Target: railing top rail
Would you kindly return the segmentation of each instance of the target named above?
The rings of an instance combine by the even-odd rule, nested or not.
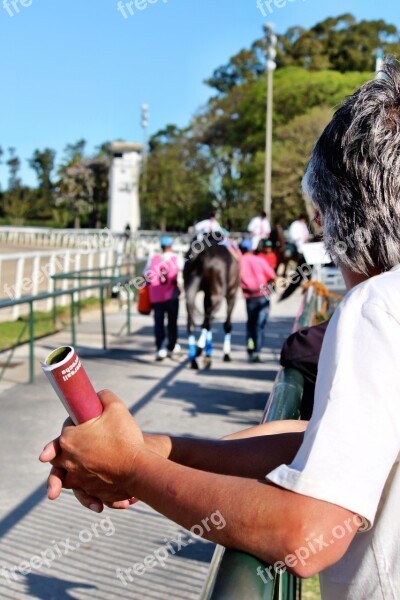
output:
[[[52,279],[69,279],[80,278],[84,275],[83,279],[109,278],[109,276],[97,275],[89,276],[83,274],[91,273],[107,271],[113,271],[136,266],[142,263],[143,265],[146,261],[139,259],[137,260],[116,265],[102,266],[95,267],[91,269],[82,269],[66,272],[58,273],[51,275]]]
[[[62,256],[70,254],[80,254],[85,255],[94,254],[105,253],[113,249],[111,245],[110,247],[88,248],[55,248],[54,250],[46,251],[38,251],[22,252],[10,254],[4,254],[0,253],[0,261],[6,261],[17,260],[21,258],[29,259],[34,258],[38,256],[42,258],[53,256]]]
[[[34,295],[29,295],[16,299],[6,299],[0,300],[0,309],[12,307],[16,305],[27,304],[38,301],[61,296],[64,295],[70,295],[76,293],[94,289],[104,288],[117,283],[129,283],[130,279],[130,276],[123,276],[121,277],[111,277],[101,283],[90,285],[76,287],[65,290],[56,290],[52,292],[45,292]]]

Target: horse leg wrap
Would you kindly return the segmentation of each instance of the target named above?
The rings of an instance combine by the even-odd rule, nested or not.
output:
[[[207,357],[211,357],[213,348],[212,347],[212,331],[208,331],[206,337],[206,342],[205,349],[206,355]]]
[[[197,354],[196,340],[194,335],[192,334],[188,336],[189,354],[189,358],[190,360],[194,360],[196,358]]]
[[[200,335],[199,339],[197,343],[197,347],[203,350],[206,346],[207,336],[207,329],[203,328]]]
[[[231,351],[231,335],[230,333],[226,333],[224,337],[223,351],[224,355],[230,355]]]

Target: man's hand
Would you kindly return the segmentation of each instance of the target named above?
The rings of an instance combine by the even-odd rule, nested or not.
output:
[[[129,489],[133,474],[135,458],[144,447],[144,441],[142,433],[126,407],[112,392],[106,390],[99,393],[99,397],[104,407],[104,411],[101,417],[75,427],[69,419],[65,423],[60,437],[46,446],[39,457],[42,462],[50,462],[53,466],[48,479],[48,498],[53,499],[58,498],[62,487],[72,489],[80,502],[86,506],[98,511],[102,510],[102,502],[117,508],[124,508],[134,502],[128,499],[132,495]]]

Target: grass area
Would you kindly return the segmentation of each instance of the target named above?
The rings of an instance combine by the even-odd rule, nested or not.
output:
[[[319,580],[318,575],[309,579],[303,580],[302,585],[302,599],[307,600],[320,600],[321,597],[320,592]]]
[[[14,321],[0,322],[0,351],[6,350],[29,341],[29,315],[25,315]],[[53,313],[36,311],[34,314],[34,331],[35,339],[55,333],[68,325],[70,317],[70,306],[56,307],[56,323],[53,322]],[[80,310],[101,306],[98,298],[89,298],[75,303],[75,314],[77,314],[79,304]]]

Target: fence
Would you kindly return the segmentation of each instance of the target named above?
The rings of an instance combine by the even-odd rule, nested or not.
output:
[[[40,252],[27,252],[15,254],[0,254],[0,299],[18,300],[26,295],[35,296],[43,292],[51,293],[54,288],[53,275],[71,271],[79,271],[110,267],[117,264],[122,260],[122,255],[118,255],[113,247],[101,250],[56,250]],[[14,320],[20,316],[22,304],[16,303],[11,307],[11,315],[4,314],[4,318],[9,317]],[[50,311],[52,307],[52,299],[48,296],[46,300],[41,302],[38,309]],[[63,280],[61,289],[65,291],[72,285],[77,286],[79,281],[78,277],[73,281]],[[68,301],[67,296],[61,296],[60,305],[65,305]],[[91,295],[89,288],[85,293],[85,297]]]
[[[245,553],[217,546],[210,566],[208,578],[202,591],[201,600],[241,600],[246,597],[255,600],[299,600],[301,596],[301,581],[289,574],[273,571],[273,576],[266,584],[256,573],[261,569],[263,573],[267,565],[255,557]],[[294,369],[281,369],[277,376],[265,410],[262,422],[290,419],[299,419],[301,402],[304,382],[302,375]],[[310,287],[306,294],[304,294],[299,313],[295,320],[294,331],[297,327],[312,325],[317,299],[314,288]]]
[[[141,259],[145,258],[159,250],[160,237],[164,232],[140,230],[129,234],[113,232],[106,228],[102,229],[56,229],[36,227],[26,227],[0,226],[0,245],[10,247],[14,246],[30,248],[34,247],[41,248],[57,248],[91,250],[106,248],[113,248],[119,252],[128,255],[134,255]],[[174,242],[174,250],[182,255],[186,252],[193,237],[193,233],[168,232]],[[233,239],[240,240],[248,234],[244,233],[231,233]]]
[[[17,299],[0,300],[0,310],[12,307],[26,305],[29,311],[29,319],[27,323],[29,330],[29,380],[32,384],[34,380],[34,343],[35,339],[34,322],[34,312],[35,304],[44,301],[50,301],[53,307],[53,318],[55,323],[56,318],[55,307],[58,298],[66,297],[70,299],[71,333],[71,343],[74,347],[76,343],[76,326],[75,322],[76,310],[75,296],[80,297],[84,292],[92,293],[97,291],[100,298],[102,342],[104,350],[107,346],[105,308],[105,289],[123,285],[126,294],[127,314],[126,328],[129,336],[131,332],[131,284],[136,264],[120,266],[117,270],[124,269],[127,273],[123,275],[104,275],[102,269],[96,269],[88,273],[79,273],[73,272],[60,275],[58,279],[62,281],[74,280],[78,279],[78,285],[67,290],[55,290],[34,295],[30,295]],[[0,380],[4,373],[18,344],[18,340],[12,348],[9,356],[0,374]],[[81,276],[91,282],[85,285],[81,285],[80,280]],[[128,273],[130,266],[133,270]]]

